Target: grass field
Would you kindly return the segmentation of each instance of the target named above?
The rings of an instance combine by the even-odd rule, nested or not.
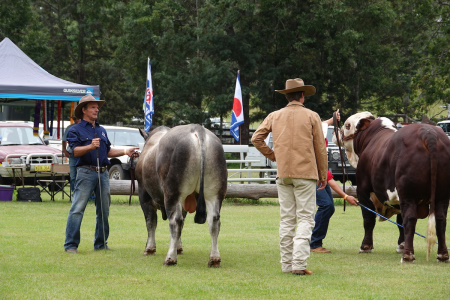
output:
[[[294,276],[282,273],[279,262],[278,234],[279,208],[276,203],[270,201],[263,205],[229,201],[224,204],[221,217],[222,223],[219,240],[222,262],[221,269],[211,269],[207,267],[210,245],[210,239],[207,226],[194,224],[192,215],[188,215],[182,235],[184,254],[178,257],[178,266],[164,267],[163,263],[169,244],[169,233],[168,222],[160,220],[156,235],[157,251],[155,256],[143,257],[146,238],[146,231],[142,211],[134,196],[132,206],[127,205],[128,197],[115,196],[111,208],[109,245],[116,251],[93,251],[93,239],[95,223],[95,209],[92,203],[88,204],[81,229],[80,254],[66,254],[63,249],[67,216],[70,206],[66,199],[52,202],[45,198],[43,203],[0,202],[0,299],[90,299],[94,298],[127,299],[181,298],[192,299],[298,299],[310,298],[331,299],[449,299],[450,292],[449,279],[450,264],[436,263],[436,247],[430,261],[426,261],[426,246],[423,238],[415,236],[416,260],[415,264],[400,264],[400,255],[395,252],[398,229],[390,222],[378,223],[374,233],[375,248],[373,254],[357,254],[363,236],[362,219],[359,207],[347,207],[345,214],[341,206],[337,205],[324,246],[333,250],[331,254],[312,253],[307,267],[315,273],[311,276]],[[416,231],[425,235],[426,221],[419,220]]]

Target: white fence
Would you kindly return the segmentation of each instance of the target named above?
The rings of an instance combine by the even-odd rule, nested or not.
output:
[[[239,169],[233,169],[227,168],[228,174],[228,182],[238,182],[242,183],[247,182],[267,182],[274,181],[277,179],[275,177],[271,177],[270,173],[276,172],[276,169],[270,168],[253,168],[256,167],[266,166],[265,159],[262,155],[256,156],[249,156],[248,154],[251,149],[254,153],[254,147],[250,147],[247,145],[223,145],[224,151],[226,153],[239,153],[239,159],[234,159],[226,160],[227,165],[234,163],[239,163]],[[255,177],[255,172],[260,176]]]

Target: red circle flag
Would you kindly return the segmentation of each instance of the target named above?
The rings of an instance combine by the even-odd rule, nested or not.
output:
[[[242,112],[242,108],[240,100],[236,98],[234,98],[233,108],[233,112],[234,112],[236,117],[239,117],[240,116]]]

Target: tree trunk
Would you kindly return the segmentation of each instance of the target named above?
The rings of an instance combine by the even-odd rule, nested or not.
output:
[[[228,184],[226,198],[242,198],[255,199],[257,200],[263,198],[278,198],[277,188],[276,184]],[[129,195],[130,191],[131,180],[115,180],[111,181],[110,188],[111,195]],[[356,197],[356,187],[352,186],[346,188],[346,194]],[[134,195],[138,195],[138,183],[139,182],[135,181],[135,190]],[[339,194],[338,196],[332,189],[333,198],[340,198]]]

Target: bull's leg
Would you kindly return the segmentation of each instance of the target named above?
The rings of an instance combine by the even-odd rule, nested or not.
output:
[[[403,227],[399,226],[397,226],[399,231],[398,245],[396,251],[398,253],[403,253],[405,243],[404,240],[405,239],[404,235],[404,231]],[[397,214],[397,218],[396,219],[398,224],[402,225],[403,223],[402,215],[401,214]]]
[[[170,201],[165,201],[166,206],[166,210],[168,217],[169,221],[170,235],[171,233],[170,245],[164,264],[165,265],[177,265],[177,247],[181,237],[181,230],[183,226],[184,220],[182,214],[182,209],[180,201],[174,201],[168,200]],[[175,203],[176,204],[168,205],[171,203]]]
[[[405,239],[405,244],[401,262],[407,262],[411,263],[415,260],[413,243],[414,235],[415,230],[417,221],[417,206],[414,202],[414,200],[402,199],[401,206]]]
[[[207,213],[207,219],[209,227],[209,230],[211,238],[211,247],[210,256],[208,264],[208,267],[213,267],[217,268],[220,267],[221,260],[219,251],[218,246],[218,234],[219,236],[221,222],[220,221],[220,201],[218,200],[211,201],[206,199]]]
[[[376,215],[369,211],[364,208],[361,208],[362,212],[364,229],[365,233],[359,252],[360,253],[371,253],[373,248],[373,232],[375,225],[376,219]],[[375,209],[372,203],[370,201],[366,206],[373,210]]]
[[[144,255],[154,255],[156,251],[155,233],[157,225],[157,217],[156,208],[153,204],[151,197],[144,190],[139,189],[139,194],[140,204],[144,214],[148,235],[147,241],[144,253]]]
[[[183,254],[183,249],[182,245],[181,236],[182,230],[184,226],[184,223],[187,213],[184,209],[182,213],[183,218],[183,222],[181,223],[180,236],[180,237],[177,242],[177,253],[178,255]]]
[[[446,243],[445,237],[446,227],[446,219],[448,208],[448,199],[447,202],[443,201],[436,201],[435,217],[436,219],[436,234],[438,242],[437,261],[440,262],[444,262],[449,263],[450,261],[448,250]]]

